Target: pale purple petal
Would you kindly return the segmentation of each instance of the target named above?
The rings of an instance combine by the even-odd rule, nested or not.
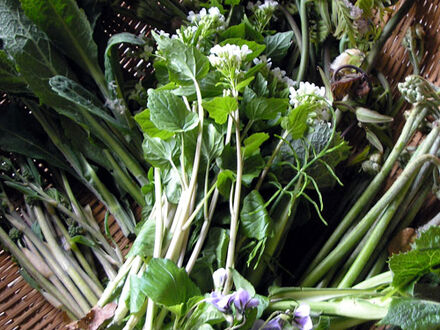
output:
[[[227,313],[231,312],[231,304],[234,298],[234,294],[227,295],[225,296],[220,293],[216,292],[212,292],[210,297],[205,300],[215,306],[219,311],[223,313]]]
[[[301,330],[310,330],[313,328],[313,324],[310,315],[310,306],[306,304],[301,304],[295,311],[294,321]]]
[[[300,304],[295,311],[295,316],[298,317],[305,317],[310,315],[310,306],[306,304]]]
[[[243,312],[245,309],[247,304],[251,298],[248,292],[245,290],[241,288],[236,292],[236,294],[234,298],[234,304],[237,309],[239,312]]]
[[[263,320],[259,319],[255,321],[251,330],[282,330],[284,322],[281,318],[277,317],[276,317],[263,326],[263,324],[266,322]]]

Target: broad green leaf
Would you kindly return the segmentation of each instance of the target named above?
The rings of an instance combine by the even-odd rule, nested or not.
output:
[[[262,44],[260,44],[254,41],[250,41],[240,38],[230,38],[220,42],[221,47],[227,44],[231,44],[240,46],[247,45],[248,47],[252,52],[246,56],[246,61],[250,61],[257,57],[265,50],[266,46]]]
[[[238,109],[238,103],[236,99],[232,97],[228,96],[222,97],[216,97],[208,101],[203,101],[203,108],[208,111],[210,117],[214,119],[216,123],[220,124],[224,124],[227,120],[229,114],[234,111]]]
[[[56,75],[61,74],[72,78],[73,74],[69,71],[67,63],[59,52],[52,45],[46,34],[35,25],[21,12],[18,2],[13,0],[5,0],[0,2],[0,26],[8,27],[0,30],[0,38],[3,42],[3,48],[8,55],[14,59],[17,69],[32,91],[40,100],[40,102],[47,104],[53,107],[65,108],[71,106],[70,104],[53,92],[48,82],[50,78]]]
[[[158,129],[153,123],[150,119],[150,111],[149,109],[145,109],[145,110],[135,115],[134,118],[140,127],[143,133],[147,134],[151,137],[157,137],[161,139],[166,140],[173,136],[174,134],[175,133],[169,131]]]
[[[50,140],[42,128],[32,116],[25,109],[18,107],[15,103],[3,105],[0,118],[0,144],[3,151],[13,152],[18,153],[31,158],[42,159],[55,166],[67,170],[70,168],[60,153]]]
[[[124,43],[141,46],[145,44],[145,41],[139,37],[133,34],[124,32],[113,35],[109,40],[108,40],[104,58],[105,76],[107,82],[110,83],[114,82],[121,87],[123,80],[122,72],[119,63],[120,59],[118,55],[117,45]]]
[[[12,94],[19,93],[29,93],[26,83],[22,77],[21,78],[15,67],[13,62],[9,60],[6,54],[3,50],[0,50],[0,91]]]
[[[217,188],[222,195],[226,198],[229,199],[230,190],[233,183],[236,179],[236,176],[234,172],[230,170],[223,170],[218,174],[217,181]]]
[[[255,153],[245,159],[245,162],[243,170],[243,175],[242,180],[245,185],[250,185],[253,179],[254,179],[260,175],[261,171],[264,167],[265,166],[265,162],[263,158],[260,153]]]
[[[406,298],[394,298],[391,302],[387,315],[381,320],[379,324],[384,325],[392,325],[400,327],[403,330],[425,330],[438,329],[440,326],[440,303],[431,301]]]
[[[271,235],[271,220],[262,197],[258,191],[253,190],[244,198],[243,205],[240,215],[240,229],[246,237],[261,240]]]
[[[258,150],[259,150],[260,146],[268,139],[269,139],[269,134],[259,132],[261,133],[255,133],[250,136],[244,140],[244,151],[243,153],[245,158],[251,155]]]
[[[178,155],[179,145],[178,147],[176,139],[163,140],[159,138],[155,137],[151,137],[146,134],[144,136],[143,147],[144,157],[152,166],[162,168],[167,168],[170,166],[170,162],[174,160]]]
[[[76,1],[72,0],[20,0],[23,9],[26,15],[48,35],[53,43],[66,55],[76,62],[85,70],[95,77],[95,74],[99,75],[100,70],[97,57],[97,47],[93,39],[93,31],[87,18],[83,11],[79,8]]]
[[[184,330],[202,329],[206,324],[211,325],[215,325],[224,322],[224,315],[215,308],[213,304],[204,302],[199,304],[189,318],[184,324],[185,325]]]
[[[207,162],[211,162],[220,156],[223,150],[224,145],[223,142],[223,136],[216,127],[212,124],[207,124],[204,128],[203,138],[202,145],[202,155]]]
[[[229,241],[229,233],[227,229],[217,227],[213,227],[209,232],[208,237],[205,244],[206,245],[202,252],[203,256],[215,260],[217,268],[223,267],[225,265],[227,252]]]
[[[198,117],[196,113],[188,110],[183,100],[179,97],[175,95],[170,91],[166,90],[157,91],[153,90],[149,90],[148,95],[148,103],[147,105],[150,110],[150,120],[158,129],[173,132],[183,132],[193,130],[198,124]]]
[[[282,60],[286,54],[292,42],[293,35],[293,31],[286,32],[279,32],[273,35],[269,35],[265,37],[264,42],[266,46],[266,52],[265,50],[266,55],[276,62]]]
[[[291,136],[294,140],[302,138],[307,129],[307,121],[308,115],[316,109],[316,106],[309,104],[305,103],[298,106],[290,111],[286,118],[282,122],[282,127],[289,132]]]
[[[110,125],[122,131],[128,131],[128,129],[108,114],[103,105],[97,97],[82,86],[69,78],[58,75],[49,79],[49,83],[51,87],[58,95],[75,104],[79,107],[104,120]],[[80,121],[84,124],[84,120]]]
[[[70,242],[72,243],[76,243],[84,245],[92,248],[96,246],[95,242],[94,242],[88,238],[82,235],[77,235],[73,237],[71,237]]]
[[[245,88],[254,80],[254,76],[251,76],[243,80],[238,83],[236,89],[240,92]]]
[[[396,288],[402,290],[409,290],[411,293],[414,283],[423,276],[431,272],[432,270],[440,265],[440,227],[432,227],[425,232],[423,232],[413,245],[413,249],[407,252],[394,255],[389,259],[389,266],[393,273],[393,278],[392,285]]]
[[[237,290],[241,288],[247,291],[251,297],[254,297],[256,293],[255,289],[252,284],[248,281],[235,269],[231,268],[232,277],[233,279],[234,285],[236,289]]]
[[[240,38],[244,39],[245,37],[246,32],[245,25],[244,23],[239,23],[241,24],[230,26],[229,28],[224,31],[220,33],[220,39],[223,40],[231,38]]]
[[[146,281],[144,277],[140,277],[134,274],[133,274],[128,277],[130,285],[129,307],[130,313],[136,313],[140,311],[146,299],[146,294],[143,289],[147,285]]]
[[[175,263],[167,259],[153,258],[148,264],[148,266],[143,276],[145,283],[143,283],[142,291],[156,303],[166,306],[168,308],[185,304],[191,297],[200,295],[200,291],[197,286],[193,283],[184,269],[177,267]],[[178,312],[179,308],[177,308],[173,311]]]
[[[267,81],[264,76],[260,73],[257,73],[255,82],[253,83],[252,87],[254,92],[255,92],[258,97],[268,97],[269,95],[268,85]]]
[[[143,224],[127,256],[127,257],[136,256],[138,255],[142,257],[148,257],[153,255],[154,246],[155,232],[155,222],[152,220],[146,220]]]
[[[278,114],[281,113],[283,114],[288,108],[288,99],[274,98],[270,98],[258,97],[253,99],[246,105],[245,109],[245,113],[249,120],[254,120],[252,121],[261,120],[270,120],[275,119]]]
[[[209,71],[209,59],[199,51],[196,47],[183,44],[183,43],[176,39],[172,39],[170,45],[164,50],[165,58],[169,72],[170,80],[178,83],[182,85],[189,85],[194,83],[194,81],[202,79]]]

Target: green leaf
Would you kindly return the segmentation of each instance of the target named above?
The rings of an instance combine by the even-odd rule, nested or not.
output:
[[[12,94],[19,93],[29,93],[26,83],[23,78],[19,76],[19,74],[16,69],[13,62],[9,60],[4,50],[0,50],[0,91]]]
[[[174,134],[175,133],[164,130],[158,129],[153,123],[150,119],[150,111],[149,109],[145,109],[145,110],[135,115],[134,118],[140,127],[143,133],[147,134],[151,137],[157,137],[161,139],[166,140],[173,136]]]
[[[255,289],[252,284],[248,281],[235,269],[231,268],[232,277],[233,279],[234,285],[237,291],[240,287],[241,288],[247,291],[251,297],[254,297],[256,293]]]
[[[40,100],[40,102],[45,103],[51,106],[63,108],[70,105],[53,91],[49,85],[48,80],[55,75],[62,74],[73,78],[73,74],[69,71],[67,63],[59,52],[52,45],[46,34],[40,30],[21,12],[17,2],[12,0],[0,1],[0,26],[7,26],[7,29],[0,29],[0,38],[3,42],[3,48],[8,55],[14,59],[17,68],[23,78],[27,83],[32,91]]]
[[[388,116],[384,115],[381,114],[376,111],[372,110],[362,107],[358,107],[355,111],[356,117],[359,122],[364,123],[384,123],[391,122],[393,121],[393,117]]]
[[[213,304],[206,302],[199,304],[190,317],[186,323],[185,321],[185,325],[184,329],[187,330],[200,329],[208,324],[211,325],[215,325],[224,322],[224,315],[215,308]]]
[[[178,155],[179,145],[178,147],[176,139],[163,140],[159,138],[155,137],[151,137],[145,134],[144,136],[143,147],[144,157],[152,166],[162,168],[169,168],[170,162],[174,160]]]
[[[245,14],[243,21],[245,23],[246,35],[247,38],[255,41],[260,43],[263,42],[264,42],[264,37],[260,32],[256,30],[253,24],[249,20]]]
[[[299,139],[304,136],[307,129],[307,121],[308,115],[316,109],[316,105],[313,105],[305,103],[298,106],[290,111],[288,115],[282,122],[282,127],[286,130],[291,134],[292,139]]]
[[[202,252],[203,256],[216,261],[216,266],[218,266],[213,269],[222,267],[225,265],[229,240],[229,231],[223,228],[215,227],[209,230],[208,238],[205,243],[206,245]]]
[[[236,176],[234,172],[230,170],[223,170],[218,174],[217,181],[217,188],[222,196],[223,196],[228,199],[229,199],[230,192],[233,182],[235,182],[236,178]]]
[[[279,32],[273,35],[269,35],[265,37],[264,42],[266,46],[266,52],[265,50],[266,55],[276,62],[282,60],[285,56],[292,42],[293,35],[293,31],[286,32]]]
[[[208,101],[203,101],[203,108],[208,111],[210,117],[214,119],[216,123],[220,124],[224,124],[227,120],[229,114],[234,111],[238,109],[238,103],[236,99],[232,97],[228,96],[222,97],[216,97]]]
[[[220,34],[219,36],[221,40],[222,40],[233,38],[239,38],[244,39],[245,37],[246,30],[245,29],[245,24],[243,23],[239,23],[241,24],[231,26]]]
[[[243,170],[243,175],[242,180],[245,185],[250,185],[253,179],[259,176],[261,172],[265,165],[265,162],[263,158],[260,153],[254,153],[245,159],[245,162]]]
[[[143,224],[127,256],[128,257],[134,256],[149,257],[153,255],[155,234],[155,222],[151,220],[146,220]]]
[[[240,215],[240,229],[246,237],[261,240],[271,235],[271,220],[262,197],[258,191],[253,190],[244,198],[243,205]]]
[[[71,236],[70,242],[73,243],[78,243],[92,248],[96,246],[95,242],[94,242],[88,238],[82,235],[77,235],[72,237]]]
[[[164,52],[165,58],[169,72],[170,80],[178,83],[182,85],[189,85],[194,83],[194,81],[202,79],[209,71],[209,59],[199,51],[196,47],[183,44],[182,42],[176,39],[172,39],[165,47],[161,48]]]
[[[427,274],[440,265],[440,227],[432,227],[425,232],[423,232],[413,245],[413,249],[407,252],[394,255],[389,259],[389,266],[393,273],[393,278],[392,285],[397,289],[409,291],[411,292],[414,285],[422,276]]]
[[[214,160],[220,156],[223,150],[224,145],[223,142],[223,136],[216,127],[212,124],[208,124],[204,126],[204,131],[202,145],[202,155],[204,159],[208,162],[210,162]]]
[[[269,134],[259,132],[261,133],[255,133],[250,136],[244,140],[244,151],[243,153],[245,158],[251,155],[255,152],[259,150],[260,146],[267,140],[269,139]]]
[[[141,38],[133,34],[125,32],[115,34],[108,40],[104,58],[105,76],[107,83],[116,82],[117,85],[121,86],[123,81],[122,70],[121,72],[119,60],[120,61],[118,53],[117,45],[124,43],[141,46],[145,44],[145,41]]]
[[[243,80],[238,83],[236,89],[240,92],[245,88],[254,80],[254,75]]]
[[[391,303],[387,315],[378,323],[382,325],[393,325],[401,327],[404,330],[423,330],[438,329],[440,326],[440,304],[436,302],[431,301],[403,298],[394,298]]]
[[[191,280],[185,270],[186,269],[178,268],[171,260],[155,258],[148,263],[148,266],[143,276],[145,280],[142,287],[143,292],[156,303],[163,305],[168,308],[172,308],[175,313],[180,316],[179,314],[180,308],[174,306],[179,306],[184,304],[192,297],[200,295],[200,291],[196,285]]]
[[[148,91],[148,103],[147,105],[150,110],[150,120],[158,129],[173,132],[183,132],[193,130],[198,124],[198,117],[196,113],[188,110],[183,100],[171,92],[167,90],[156,91],[152,89]]]
[[[145,279],[134,274],[132,274],[129,278],[130,288],[129,307],[130,313],[136,313],[140,311],[146,299],[146,294],[143,289],[147,284]]]
[[[69,78],[58,75],[49,79],[49,84],[51,87],[58,95],[75,104],[84,110],[106,121],[110,125],[116,128],[127,132],[129,130],[107,113],[107,112],[103,107],[103,105],[97,97],[82,86]],[[71,116],[80,116],[77,112]],[[80,123],[84,123],[86,122],[80,118]]]
[[[26,15],[48,35],[53,43],[65,54],[80,65],[83,69],[91,73],[99,70],[97,55],[97,47],[93,39],[93,31],[87,18],[83,11],[79,8],[76,1],[72,0],[20,0],[23,9]]]
[[[287,110],[288,106],[288,99],[274,98],[270,98],[258,97],[253,99],[246,105],[245,109],[245,113],[249,120],[271,120],[276,118],[279,113],[283,113]]]
[[[220,42],[221,47],[227,44],[231,44],[239,46],[247,45],[248,47],[252,52],[246,56],[246,61],[250,61],[257,57],[265,50],[266,46],[258,43],[254,41],[250,41],[240,38],[230,38]]]
[[[252,87],[254,91],[258,97],[267,97],[269,96],[268,83],[264,76],[260,73],[258,72],[256,76],[256,79]]]
[[[50,140],[42,128],[25,109],[18,107],[15,103],[2,105],[0,120],[0,144],[2,150],[21,154],[31,158],[42,159],[55,166],[67,170],[70,168],[67,164],[64,158]]]

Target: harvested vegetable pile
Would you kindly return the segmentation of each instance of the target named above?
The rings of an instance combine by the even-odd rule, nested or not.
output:
[[[98,1],[50,0],[4,0],[1,4],[0,90],[8,95],[0,114],[2,216],[0,240],[22,267],[22,275],[54,305],[63,309],[73,321],[69,328],[116,329],[306,329],[348,328],[370,321],[412,329],[430,329],[440,326],[440,302],[438,298],[440,254],[438,216],[414,230],[409,228],[427,197],[437,192],[440,161],[439,89],[420,76],[413,74],[397,85],[400,93],[395,99],[386,77],[375,69],[382,47],[415,0],[401,1],[400,8],[385,22],[392,1],[349,1],[244,2],[231,0],[190,3],[169,1],[134,3],[130,11],[153,26],[147,35],[115,34],[103,46],[98,21],[104,10],[121,10],[115,3],[109,7]],[[102,233],[89,208],[78,203],[74,187],[83,184],[103,203],[133,244],[125,258],[111,237],[106,216]],[[131,56],[144,61],[151,72],[139,80],[129,80],[119,65],[121,44],[132,46]],[[405,41],[415,73],[419,73],[424,40],[423,28],[418,25],[409,28]],[[393,132],[393,120],[406,108],[403,129]],[[407,147],[416,131],[427,135],[419,145]],[[385,185],[391,171],[401,171],[391,184]],[[48,173],[43,173],[36,164],[45,162]],[[142,208],[141,219],[135,219],[136,208]],[[406,241],[397,242],[406,233]]]

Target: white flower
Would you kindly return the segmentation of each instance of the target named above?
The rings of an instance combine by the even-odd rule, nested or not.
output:
[[[170,34],[162,30],[159,30],[158,33],[161,37],[162,36],[169,38],[170,36]]]
[[[198,15],[193,12],[195,11],[190,11],[188,14],[187,18],[189,22],[193,22],[196,21],[198,16],[196,16]]]
[[[187,17],[188,21],[197,26],[205,25],[206,29],[214,28],[218,30],[223,30],[225,27],[225,17],[221,14],[219,9],[216,7],[212,7],[207,11],[205,7],[201,9],[197,14],[192,11],[190,11]]]
[[[215,289],[221,290],[226,282],[227,276],[227,272],[225,268],[218,268],[213,274],[213,280]]]
[[[286,71],[282,70],[278,67],[276,67],[271,71],[275,78],[276,78],[280,81],[282,81],[286,74]]]
[[[272,64],[271,59],[272,58],[269,58],[265,55],[261,55],[260,57],[256,58],[253,59],[253,63],[256,65],[260,64],[261,63],[265,63],[268,70],[270,69]]]
[[[290,104],[294,107],[296,107],[302,103],[306,101],[308,102],[312,101],[317,97],[321,98],[325,97],[325,87],[319,87],[312,83],[306,82],[300,82],[298,88],[291,87],[289,88],[290,94]]]
[[[264,11],[268,10],[269,11],[274,11],[277,6],[278,6],[278,2],[277,1],[269,0],[265,0],[264,4],[260,5],[259,4],[259,9],[263,10]]]
[[[335,60],[331,63],[330,68],[331,70],[335,71],[340,67],[344,65],[352,64],[353,65],[360,66],[365,56],[363,52],[358,49],[352,48],[353,49],[348,49],[346,50],[335,58]]]
[[[290,78],[286,76],[281,80],[289,87],[289,88],[294,86],[296,83],[295,81]]]
[[[227,44],[223,46],[217,45],[213,46],[210,51],[211,55],[207,56],[209,60],[212,65],[221,69],[224,68],[232,68],[239,69],[245,57],[253,52],[245,45],[240,46],[235,45]]]

